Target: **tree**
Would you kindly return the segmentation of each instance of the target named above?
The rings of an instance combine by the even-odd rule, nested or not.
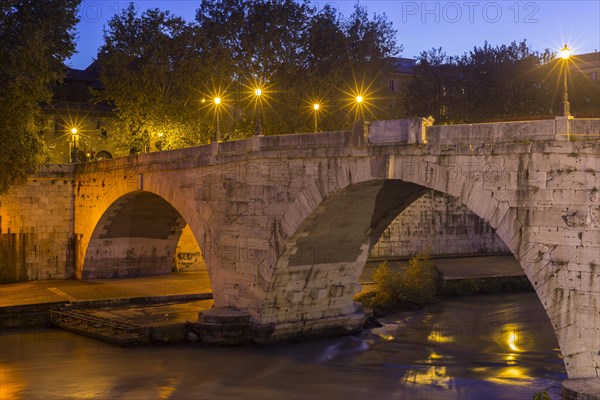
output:
[[[117,112],[123,146],[138,148],[173,148],[210,142],[214,135],[218,122],[223,140],[244,138],[255,134],[255,120],[260,120],[264,134],[306,132],[313,130],[311,101],[318,100],[328,103],[320,125],[327,129],[339,129],[350,126],[353,121],[337,99],[346,96],[358,81],[367,83],[374,98],[377,87],[371,83],[380,79],[387,66],[385,60],[398,51],[393,28],[384,15],[369,18],[366,9],[357,6],[350,18],[342,18],[328,5],[318,13],[308,3],[291,0],[202,0],[192,23],[158,10],[149,10],[138,16],[132,5],[111,20],[105,33],[105,42],[98,56],[104,90],[98,93],[98,100],[112,102]],[[262,97],[254,96],[255,88],[262,88]],[[214,97],[223,98],[219,106],[213,104]]]
[[[290,108],[298,106],[298,99],[294,80],[298,78],[304,66],[303,51],[306,45],[306,30],[313,11],[306,2],[297,2],[293,0],[204,0],[197,11],[196,20],[199,28],[209,40],[210,46],[204,54],[216,54],[212,58],[217,64],[223,66],[218,70],[230,72],[229,76],[218,75],[221,80],[232,82],[230,89],[235,92],[236,108],[237,114],[229,120],[238,134],[231,136],[237,138],[251,135],[254,131],[254,117],[262,118],[267,132],[279,132],[288,131],[290,124],[294,125],[298,120],[297,108],[290,114]],[[260,88],[263,92],[262,101],[253,95],[255,88]]]
[[[387,113],[384,106],[392,99],[387,97],[387,79],[391,71],[389,62],[389,58],[396,55],[402,48],[396,44],[396,31],[384,15],[375,15],[369,20],[367,9],[356,4],[353,14],[344,19],[335,9],[326,6],[311,19],[308,31],[306,51],[304,55],[308,65],[303,72],[302,86],[310,89],[310,97],[325,101],[328,111],[321,123],[323,130],[333,130],[350,127],[355,118],[360,118],[359,110],[352,108],[352,98],[359,94],[366,95],[369,99],[368,109],[363,116],[367,118],[388,118],[392,116]]]
[[[202,53],[195,38],[196,32],[182,19],[157,9],[150,9],[138,16],[132,3],[120,13],[110,20],[104,34],[104,44],[99,53],[100,77],[104,88],[96,93],[98,101],[105,101],[113,104],[117,113],[116,125],[118,146],[135,152],[183,147],[208,141],[209,134],[200,110],[201,97],[198,85],[204,81],[207,72],[200,62]]]
[[[230,71],[239,109],[236,121],[232,121],[237,133],[234,137],[246,137],[254,132],[253,120],[256,112],[260,112],[264,132],[277,134],[313,131],[313,101],[325,103],[320,121],[321,128],[331,130],[346,128],[353,122],[352,118],[346,118],[349,113],[347,98],[358,82],[370,87],[372,96],[376,97],[380,79],[385,76],[387,65],[384,60],[401,50],[396,44],[395,31],[384,15],[376,15],[369,19],[366,9],[357,5],[352,15],[343,19],[332,6],[326,5],[318,12],[307,3],[288,0],[202,0],[195,19],[212,49],[217,48],[222,59],[213,58],[222,70]],[[252,94],[252,87],[264,84],[268,101],[262,102],[262,108],[258,107]]]
[[[470,52],[461,56],[448,56],[440,48],[421,53],[415,72],[415,76],[405,102],[414,116],[434,116],[438,122],[447,123],[473,122],[500,118],[527,117],[547,114],[551,107],[550,101],[552,89],[546,80],[543,65],[551,59],[551,53],[547,49],[541,53],[533,50],[524,41],[493,47],[486,42],[482,47],[476,47]]]
[[[13,185],[26,179],[26,170],[35,166],[36,157],[42,146],[43,140],[39,133],[40,103],[49,103],[52,97],[51,86],[61,81],[64,75],[64,60],[74,53],[75,48],[74,39],[74,27],[78,20],[76,16],[79,0],[4,0],[0,5],[0,86],[2,90],[0,96],[0,113],[2,117],[0,128],[0,194],[4,193]]]

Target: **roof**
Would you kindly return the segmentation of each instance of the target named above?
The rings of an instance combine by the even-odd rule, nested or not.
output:
[[[576,68],[578,70],[582,72],[600,70],[600,52],[596,52],[594,53],[588,53],[579,55],[575,55],[572,57],[572,61]]]
[[[101,89],[102,87],[99,76],[99,66],[97,61],[95,61],[84,70],[71,68],[67,67],[66,70],[65,83],[80,82],[95,89]]]
[[[396,73],[404,74],[408,74],[412,75],[414,67],[416,63],[416,59],[397,57],[391,57],[389,60],[392,67]]]
[[[579,60],[584,62],[595,63],[599,65],[600,65],[600,52],[596,52],[592,53],[588,53],[576,55],[572,56],[575,60]]]

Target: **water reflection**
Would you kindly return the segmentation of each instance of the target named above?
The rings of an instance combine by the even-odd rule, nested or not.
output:
[[[20,375],[16,368],[6,365],[0,365],[0,399],[4,399],[19,398],[23,390],[26,386],[26,383]]]
[[[425,370],[421,369],[421,370],[412,369],[407,371],[405,382],[408,383],[423,385],[430,385],[442,388],[449,389],[453,378],[447,374],[447,367],[443,365],[438,365],[444,357],[432,351],[427,360],[417,362],[429,365]]]
[[[505,333],[502,338],[506,343],[511,350],[516,352],[520,352],[522,351],[517,345],[518,340],[519,342],[518,325],[514,324],[507,324],[502,327],[502,332],[506,332]]]
[[[63,332],[53,331],[2,334],[0,338],[0,358],[1,398],[44,399],[53,398],[142,399],[236,398],[265,399],[343,398],[348,399],[440,399],[497,399],[532,398],[533,394],[547,389],[557,397],[560,392],[560,381],[566,377],[551,327],[534,293],[508,296],[489,296],[449,301],[427,308],[424,312],[399,314],[384,321],[385,326],[351,337],[262,348],[214,348],[174,346],[121,349]]]
[[[443,332],[439,330],[433,330],[429,333],[428,337],[428,341],[432,342],[445,343],[452,343],[455,339],[451,336],[447,335]]]

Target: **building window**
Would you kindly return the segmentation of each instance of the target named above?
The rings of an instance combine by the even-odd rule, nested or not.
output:
[[[107,130],[105,128],[101,128],[100,131],[100,136],[103,137],[107,137],[108,135]]]
[[[592,72],[590,75],[592,81],[596,81],[598,78],[598,73],[596,72]]]
[[[392,92],[396,92],[397,90],[397,81],[392,79],[390,80],[389,81],[389,91]]]

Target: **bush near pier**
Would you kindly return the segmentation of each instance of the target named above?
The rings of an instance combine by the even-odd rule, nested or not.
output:
[[[486,278],[475,278],[448,280],[444,280],[441,272],[430,260],[427,253],[416,255],[409,260],[407,266],[399,271],[391,269],[386,261],[382,262],[373,272],[373,276],[376,286],[374,290],[357,295],[356,300],[374,311],[376,316],[380,316],[398,311],[409,310],[422,307],[436,302],[444,298],[466,296],[480,294],[492,294],[534,290],[526,276],[517,276]]]

